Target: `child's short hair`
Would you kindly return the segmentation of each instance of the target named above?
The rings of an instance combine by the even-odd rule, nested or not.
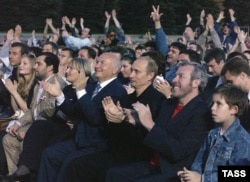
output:
[[[244,112],[244,111],[248,109],[248,98],[246,93],[241,90],[241,89],[236,87],[231,84],[226,84],[216,88],[215,89],[213,93],[214,94],[218,94],[222,96],[225,100],[225,101],[229,106],[230,107],[234,106],[234,105],[238,106],[238,113],[235,114],[237,118],[238,117],[241,116]]]

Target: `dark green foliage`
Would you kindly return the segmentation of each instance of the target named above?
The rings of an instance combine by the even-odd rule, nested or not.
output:
[[[77,27],[79,27],[79,21],[80,17],[83,17],[85,26],[90,27],[93,33],[103,33],[103,28],[105,21],[104,10],[111,12],[112,8],[117,10],[117,16],[126,33],[131,34],[143,34],[148,30],[154,33],[154,23],[150,18],[150,14],[152,10],[152,5],[160,5],[160,10],[163,14],[161,20],[163,28],[167,34],[181,34],[183,31],[183,27],[186,21],[186,14],[190,13],[192,17],[191,27],[195,28],[199,23],[199,16],[202,9],[205,9],[206,14],[211,13],[214,17],[216,19],[220,10],[216,3],[212,0],[70,0],[19,0],[0,0],[0,10],[1,14],[0,19],[0,31],[6,31],[18,24],[22,25],[23,31],[30,31],[34,29],[38,31],[42,32],[45,24],[45,19],[49,17],[53,18],[53,24],[57,27],[61,27],[61,17],[66,15],[71,19],[76,16],[77,20]],[[245,0],[225,0],[224,4],[225,8],[225,12],[227,12],[228,8],[235,8],[237,20],[240,25],[249,25],[250,23],[250,11],[247,10],[250,8],[250,3]],[[111,19],[111,26],[113,23]]]
[[[225,12],[228,12],[228,9],[233,8],[235,11],[235,16],[237,19],[238,24],[242,26],[247,25],[249,26],[250,25],[250,21],[249,16],[250,18],[250,12],[249,10],[250,6],[250,2],[246,0],[226,0],[224,4],[225,8]]]

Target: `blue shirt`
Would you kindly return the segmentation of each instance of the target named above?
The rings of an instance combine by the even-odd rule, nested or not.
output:
[[[172,66],[167,69],[167,71],[165,68],[165,79],[172,84],[172,82],[175,77],[176,71],[177,73],[178,65],[176,64]]]
[[[191,170],[199,172],[202,176],[202,181],[209,182],[213,182],[218,181],[217,176],[217,167],[220,166],[244,165],[249,165],[250,157],[250,136],[248,132],[240,125],[240,120],[236,119],[233,123],[224,134],[225,135],[220,135],[220,127],[214,129],[209,132],[208,136],[203,145],[200,149],[192,165]]]

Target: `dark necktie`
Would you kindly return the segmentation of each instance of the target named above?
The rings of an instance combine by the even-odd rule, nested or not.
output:
[[[92,95],[91,99],[93,99],[98,93],[100,89],[101,88],[100,83],[97,83],[96,87]]]

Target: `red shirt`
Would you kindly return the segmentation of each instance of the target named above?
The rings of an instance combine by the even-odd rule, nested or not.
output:
[[[159,157],[159,152],[156,150],[155,150],[152,157],[150,161],[150,164],[154,166],[160,166]],[[178,103],[171,117],[171,119],[177,115],[182,109],[184,106],[179,104]]]

